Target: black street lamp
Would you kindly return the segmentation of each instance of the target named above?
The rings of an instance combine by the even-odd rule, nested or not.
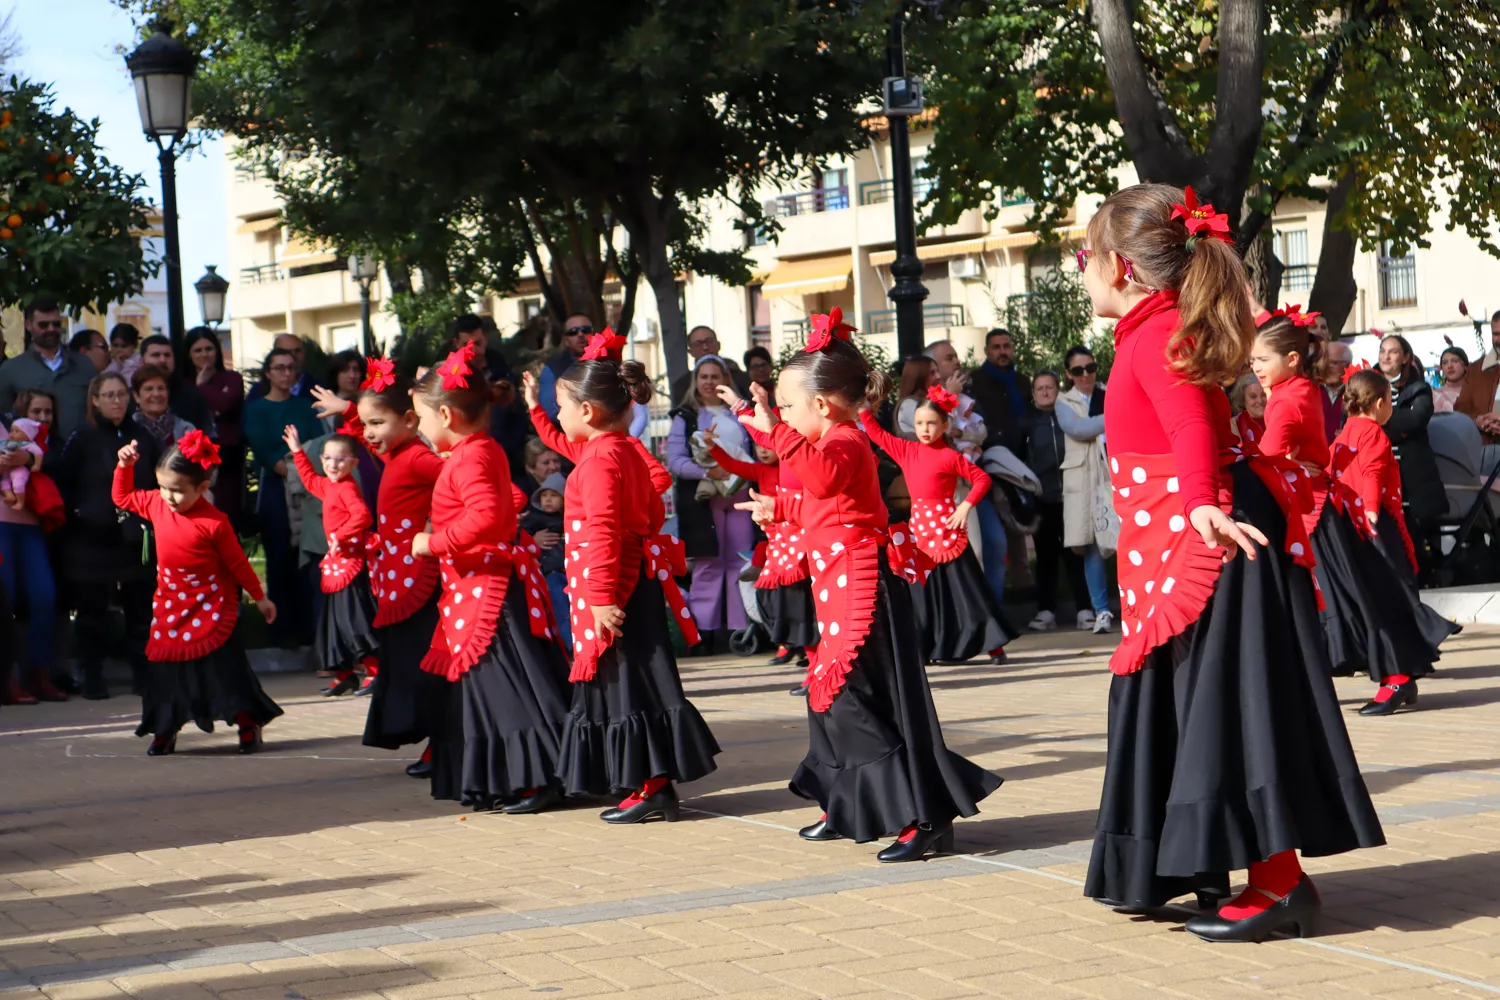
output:
[[[195,283],[194,287],[199,297],[200,310],[204,324],[217,328],[224,318],[226,298],[230,283],[217,273],[215,265],[209,265],[204,275]]]
[[[378,276],[378,261],[372,256],[356,253],[349,256],[347,264],[350,276],[358,283],[360,289],[361,305],[362,341],[366,357],[375,356],[375,346],[372,333],[370,317],[370,291],[372,283]]]
[[[181,345],[185,329],[182,298],[182,283],[175,184],[175,155],[177,144],[187,133],[190,114],[190,85],[196,66],[196,58],[188,48],[171,36],[171,21],[157,20],[151,26],[152,34],[125,58],[133,80],[143,130],[158,146],[162,185],[163,226],[165,232],[169,330],[174,345]]]
[[[890,267],[893,282],[887,296],[895,304],[898,354],[904,358],[920,354],[924,347],[923,302],[930,292],[921,281],[923,265],[916,253],[915,212],[909,140],[909,118],[922,112],[921,82],[906,76],[903,30],[905,13],[904,5],[893,15],[889,29],[887,51],[887,75],[883,87],[884,108],[889,130],[892,166],[892,201],[894,212],[896,256]]]

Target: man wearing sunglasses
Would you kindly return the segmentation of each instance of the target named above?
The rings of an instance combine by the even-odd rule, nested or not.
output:
[[[723,357],[721,345],[716,333],[711,327],[700,325],[692,328],[688,335],[688,352],[690,356],[688,371],[672,384],[671,405],[681,405],[694,385],[697,362],[704,357],[712,355],[720,358],[734,386],[742,398],[750,398],[749,377],[732,359]]]
[[[63,341],[66,320],[57,301],[40,296],[25,307],[23,315],[29,346],[24,352],[0,366],[0,412],[8,412],[12,407],[17,393],[23,389],[43,389],[53,394],[57,400],[55,423],[50,436],[53,441],[65,441],[71,431],[82,424],[88,403],[88,385],[97,372],[88,358],[65,348]],[[15,452],[11,455],[24,455],[29,453]]]
[[[544,409],[555,421],[558,410],[556,399],[556,381],[583,353],[590,337],[595,331],[593,322],[587,315],[575,314],[566,317],[561,349],[548,360],[539,375],[539,402]]]

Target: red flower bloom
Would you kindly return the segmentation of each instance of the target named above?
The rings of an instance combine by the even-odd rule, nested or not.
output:
[[[360,385],[360,389],[370,389],[379,392],[394,384],[394,361],[386,358],[372,357],[367,360],[367,375]]]
[[[1362,360],[1357,364],[1352,364],[1348,366],[1342,376],[1342,382],[1347,385],[1353,375],[1360,371],[1370,370],[1371,366],[1367,362]]]
[[[1225,213],[1215,213],[1212,204],[1198,202],[1196,194],[1189,185],[1185,190],[1185,203],[1174,204],[1171,219],[1183,221],[1191,238],[1206,235],[1219,239],[1227,243],[1232,243],[1229,220]]]
[[[808,341],[804,349],[807,352],[815,352],[824,349],[835,339],[848,342],[856,328],[842,322],[842,313],[840,307],[834,307],[829,314],[813,314],[810,318],[811,327]]]
[[[592,335],[580,360],[614,359],[619,360],[622,356],[626,341],[626,337],[616,334],[611,327],[606,327],[602,332]]]
[[[1277,309],[1271,314],[1273,318],[1278,317],[1289,319],[1296,327],[1311,326],[1317,317],[1321,316],[1321,313],[1316,311],[1307,313],[1302,313],[1300,305],[1293,304]]]
[[[449,355],[438,367],[442,388],[446,390],[469,388],[468,377],[473,371],[469,364],[475,354],[472,342],[467,342]]]
[[[941,386],[930,386],[927,391],[926,398],[935,404],[946,413],[950,414],[957,408],[959,401],[958,396]]]
[[[177,443],[178,448],[186,458],[197,463],[205,469],[210,469],[221,462],[218,446],[200,430],[195,429],[185,434]]]

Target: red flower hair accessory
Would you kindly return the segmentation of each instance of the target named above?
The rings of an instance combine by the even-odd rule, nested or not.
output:
[[[825,349],[836,339],[848,342],[852,333],[856,331],[855,327],[842,322],[842,313],[840,307],[834,307],[829,314],[813,314],[810,318],[810,334],[804,350],[810,353]]]
[[[958,396],[941,386],[932,386],[928,388],[926,396],[927,400],[933,403],[946,413],[951,414],[959,404]]]
[[[448,355],[437,369],[441,378],[441,385],[444,390],[463,389],[469,388],[468,377],[474,373],[469,363],[475,354],[472,341],[466,343]]]
[[[1371,366],[1367,362],[1362,360],[1357,364],[1352,364],[1348,366],[1342,376],[1342,382],[1347,386],[1352,376],[1359,372],[1371,370]]]
[[[372,357],[367,360],[367,371],[365,379],[360,384],[361,389],[368,389],[379,392],[394,384],[395,380],[394,369],[394,361],[386,358]]]
[[[195,429],[183,435],[176,444],[180,451],[188,460],[195,462],[207,470],[221,462],[218,446],[200,430]]]
[[[1185,190],[1185,203],[1177,203],[1173,205],[1171,219],[1182,220],[1189,234],[1187,246],[1190,253],[1195,249],[1197,239],[1205,235],[1232,244],[1228,216],[1223,213],[1216,213],[1212,205],[1207,203],[1199,203],[1196,194],[1189,185]]]
[[[607,326],[602,332],[592,335],[580,360],[593,360],[608,359],[619,360],[623,354],[626,338],[615,333],[612,328]]]
[[[1311,326],[1321,313],[1316,311],[1305,313],[1301,312],[1301,306],[1293,304],[1276,310],[1271,314],[1273,318],[1278,317],[1285,318],[1291,321],[1294,326],[1299,327]]]

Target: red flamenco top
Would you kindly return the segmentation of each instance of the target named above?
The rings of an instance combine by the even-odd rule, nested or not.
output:
[[[440,570],[438,561],[430,557],[417,557],[412,554],[411,543],[414,536],[424,530],[431,516],[435,485],[444,468],[444,461],[421,440],[414,437],[382,457],[385,463],[377,493],[377,519],[371,568],[371,582],[377,605],[374,626],[384,627],[407,619],[425,605],[438,585]]]
[[[820,636],[816,651],[811,651],[807,677],[810,705],[814,711],[826,711],[844,685],[844,681],[872,625],[879,578],[879,548],[887,539],[888,514],[880,492],[875,455],[863,433],[851,421],[834,425],[815,444],[783,422],[777,423],[768,439],[784,465],[801,480],[803,497],[795,507],[777,497],[776,514],[778,521],[794,515],[803,530]]]
[[[1405,522],[1400,473],[1387,433],[1373,420],[1365,417],[1350,417],[1332,445],[1330,471],[1341,490],[1346,491],[1356,524],[1368,528],[1367,512],[1376,511],[1392,520],[1399,530],[1409,560],[1415,572],[1417,565],[1415,550]]]
[[[518,522],[505,452],[488,434],[476,433],[459,440],[445,461],[432,490],[430,551],[439,563],[443,588],[439,604],[440,618],[431,649],[423,661],[422,670],[454,679],[466,672],[487,652],[499,623],[514,564]],[[534,601],[528,588],[528,603],[533,634],[551,638],[544,605]]]
[[[710,450],[711,457],[726,471],[757,483],[760,492],[783,502],[792,515],[789,520],[778,520],[768,528],[764,554],[761,564],[762,571],[755,583],[757,589],[772,589],[804,580],[808,576],[802,529],[795,522],[795,509],[800,503],[802,485],[790,471],[779,463],[748,462],[736,459],[715,444]]]
[[[1110,669],[1119,675],[1140,670],[1148,653],[1182,632],[1198,619],[1213,592],[1222,568],[1222,549],[1205,547],[1188,525],[1187,515],[1199,506],[1213,504],[1227,511],[1232,503],[1232,484],[1221,468],[1246,458],[1288,516],[1287,551],[1304,567],[1312,564],[1311,546],[1298,514],[1304,510],[1284,476],[1290,471],[1240,447],[1232,432],[1228,398],[1219,388],[1193,385],[1168,364],[1168,343],[1180,325],[1176,293],[1160,291],[1141,300],[1115,326],[1116,353],[1105,410],[1106,436],[1110,443],[1111,483],[1121,521],[1119,579],[1122,594],[1121,641],[1111,658]]]
[[[582,442],[565,442],[575,467],[566,482],[564,497],[567,592],[574,645],[571,681],[593,680],[599,658],[614,641],[609,631],[596,632],[590,607],[609,605],[625,608],[644,572],[656,578],[689,646],[699,642],[697,629],[674,577],[687,571],[682,546],[679,540],[660,534],[665,514],[656,487],[658,478],[641,442],[621,432],[608,432]],[[660,628],[662,623],[625,621],[625,628]]]
[[[133,467],[116,465],[111,495],[115,506],[136,514],[152,523],[157,555],[157,579],[151,629],[145,653],[153,662],[181,662],[204,657],[220,647],[232,634],[239,611],[241,587],[257,602],[265,597],[262,586],[244,553],[225,513],[204,500],[180,514],[170,509],[157,491],[133,490]]]
[[[587,443],[570,441],[553,422],[544,409],[538,405],[529,409],[533,425],[539,437],[545,446],[576,465]],[[671,474],[647,449],[639,439],[626,435],[628,442],[644,461],[648,472],[652,491],[658,497],[673,486]]]
[[[299,449],[292,454],[300,477],[309,492],[323,503],[323,523],[329,550],[321,561],[321,591],[326,594],[336,593],[353,583],[365,566],[366,549],[370,540],[368,533],[373,521],[356,482],[350,476],[336,483],[317,472],[303,450]]]
[[[940,439],[932,444],[922,444],[893,435],[880,426],[872,410],[861,409],[860,419],[871,441],[892,457],[901,468],[911,500],[910,529],[918,549],[935,563],[945,563],[958,558],[968,546],[967,528],[949,529],[946,522],[956,509],[955,496],[957,482],[960,478],[971,484],[971,497],[987,498],[991,485],[991,476]]]

